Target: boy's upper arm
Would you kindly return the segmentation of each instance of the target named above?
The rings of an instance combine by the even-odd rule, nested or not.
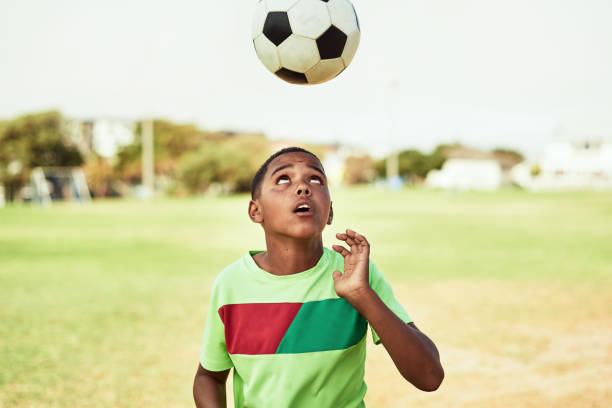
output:
[[[370,261],[369,275],[370,285],[389,309],[392,311],[401,319],[406,323],[412,323],[413,321],[407,313],[402,305],[395,297],[392,289],[388,282],[385,279],[374,263]],[[380,339],[376,332],[372,329],[371,329],[373,340],[375,344],[380,344]]]
[[[213,286],[211,296],[205,327],[199,361],[201,366],[210,372],[220,372],[230,369],[233,365],[225,343],[225,328],[218,311],[220,306],[219,297],[219,281],[217,280]]]

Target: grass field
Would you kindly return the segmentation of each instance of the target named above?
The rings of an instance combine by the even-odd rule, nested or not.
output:
[[[325,244],[331,246],[334,232],[350,227],[366,235],[372,244],[372,256],[419,327],[437,343],[446,371],[445,381],[436,393],[424,393],[403,382],[382,347],[369,344],[366,377],[369,388],[366,400],[368,407],[609,407],[612,403],[612,193],[530,194],[518,191],[456,194],[411,189],[396,193],[367,189],[334,191],[335,222],[326,232]],[[8,207],[0,210],[0,407],[192,407],[191,386],[196,367],[211,281],[221,268],[249,250],[264,248],[261,230],[247,219],[247,196],[185,200],[95,202],[86,206],[58,205],[50,208]]]

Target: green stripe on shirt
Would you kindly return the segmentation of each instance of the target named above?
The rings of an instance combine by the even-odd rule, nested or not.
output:
[[[313,301],[304,303],[277,348],[276,354],[301,353],[346,349],[356,344],[365,336],[367,328],[367,320],[361,315],[345,300],[340,298],[317,301]]]

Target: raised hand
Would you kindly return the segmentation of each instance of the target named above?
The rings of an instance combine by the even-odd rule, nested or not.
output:
[[[362,235],[347,228],[346,233],[337,233],[336,236],[339,240],[344,241],[349,246],[350,250],[341,245],[333,245],[332,248],[344,257],[344,273],[337,270],[333,272],[334,285],[336,293],[350,302],[354,300],[365,292],[370,289],[369,280],[369,260],[370,246],[366,238]]]
[[[333,249],[342,255],[344,259],[344,273],[337,271],[333,272],[334,285],[336,293],[347,301],[364,317],[379,336],[394,363],[403,377],[421,390],[432,391],[438,388],[444,377],[444,371],[440,362],[439,354],[435,344],[412,323],[407,324],[390,309],[369,285],[369,258],[370,246],[365,237],[347,228],[346,233],[335,234],[338,239],[346,242],[350,250],[340,245],[332,245]]]

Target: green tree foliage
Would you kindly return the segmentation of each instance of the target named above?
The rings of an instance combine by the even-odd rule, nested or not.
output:
[[[433,154],[435,154],[448,158],[448,152],[456,149],[460,149],[464,147],[461,143],[452,143],[450,144],[440,144],[434,149]]]
[[[428,172],[433,169],[440,169],[445,161],[444,157],[438,153],[426,154],[414,149],[408,149],[410,150],[405,150],[399,153],[399,173],[401,177],[408,178],[415,176],[419,178],[425,178]]]
[[[262,134],[245,135],[228,132],[210,132],[201,130],[190,124],[178,124],[165,120],[154,120],[154,158],[155,174],[172,181],[171,192],[191,194],[206,192],[212,184],[219,184],[226,192],[241,192],[250,191],[250,183],[263,154],[268,152],[269,144]],[[122,179],[132,184],[141,183],[142,137],[142,128],[140,124],[135,129],[134,142],[119,149],[114,168],[115,173]]]
[[[172,122],[168,120],[159,119],[154,121],[153,127],[154,141],[154,157],[155,175],[164,176],[170,179],[175,179],[178,175],[179,167],[185,156],[199,151],[205,148],[208,144],[217,142],[221,143],[230,142],[235,139],[240,139],[241,135],[230,132],[212,132],[199,129],[194,124],[181,124]],[[141,182],[142,138],[142,124],[136,125],[133,143],[122,147],[118,151],[114,169],[120,178],[133,184]]]
[[[39,166],[80,166],[83,162],[83,157],[76,147],[68,140],[63,130],[64,120],[59,112],[47,112],[35,114],[26,115],[13,120],[0,124],[0,182],[4,184],[7,191],[8,200],[13,200],[17,191],[28,181],[30,169]]]
[[[155,173],[174,178],[180,158],[183,154],[195,151],[207,140],[213,140],[215,137],[191,124],[177,124],[167,120],[154,120],[154,151]],[[142,139],[142,126],[140,122],[136,127],[133,143],[120,148],[117,154],[117,160],[115,164],[115,169],[122,178],[135,183],[141,181]]]
[[[76,166],[83,163],[83,158],[77,149],[64,137],[63,128],[63,118],[57,111],[37,114],[27,115],[4,124],[0,137],[0,162],[5,163],[15,160],[19,160],[25,168],[31,168],[39,166]]]
[[[199,150],[185,155],[181,158],[177,178],[183,188],[190,194],[206,192],[214,184],[220,185],[225,192],[249,192],[251,187],[251,181],[260,164],[264,161],[268,150],[268,143],[263,135],[252,136],[239,136],[227,141],[221,142],[217,141],[204,144]]]
[[[402,178],[411,180],[418,179],[424,179],[429,171],[433,169],[440,169],[445,162],[446,158],[443,154],[445,148],[452,145],[439,145],[432,153],[428,154],[423,153],[415,149],[410,149],[401,151],[398,156],[398,160],[399,174]],[[386,172],[387,158],[374,162],[374,167],[377,177],[386,177]]]
[[[376,176],[374,177],[381,179],[385,178],[386,176],[386,160],[384,157],[383,159],[379,159],[374,162],[374,167]]]

